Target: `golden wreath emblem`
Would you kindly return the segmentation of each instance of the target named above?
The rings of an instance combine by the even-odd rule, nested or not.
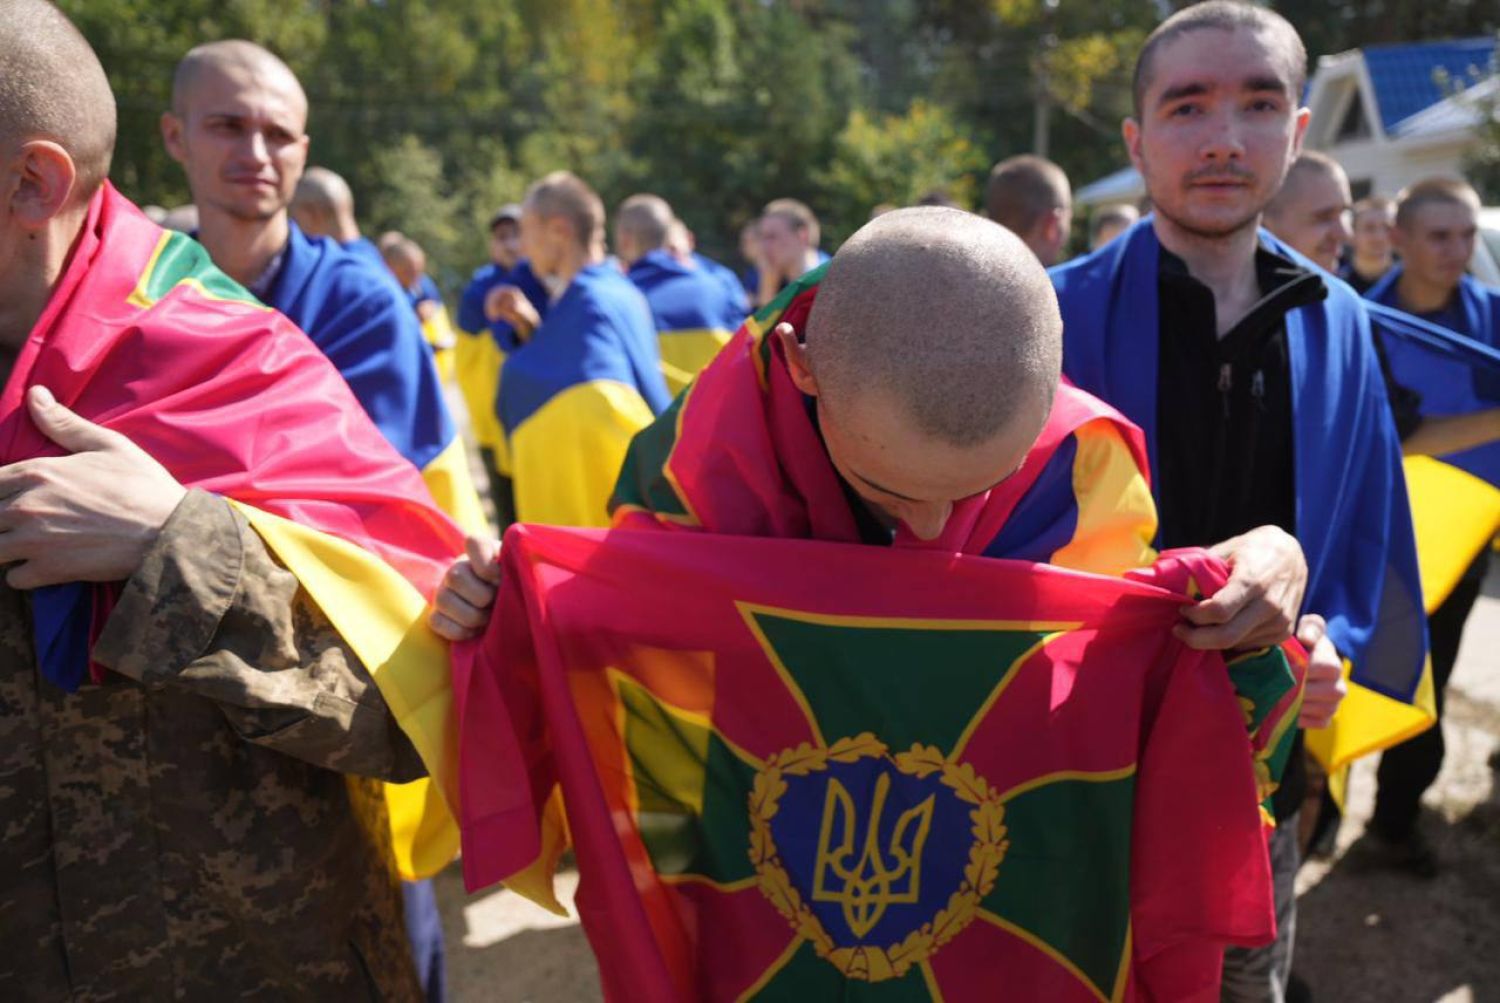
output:
[[[936,747],[919,745],[890,757],[888,747],[869,732],[821,747],[804,743],[771,756],[754,780],[748,803],[751,824],[749,854],[760,890],[816,952],[848,978],[872,982],[902,977],[914,966],[926,960],[973,921],[983,898],[991,891],[1009,843],[999,794],[968,764],[949,760]],[[884,759],[902,773],[922,779],[934,776],[970,807],[972,841],[961,884],[931,919],[892,944],[839,945],[835,942],[792,881],[773,838],[772,823],[788,785],[786,777],[802,777],[827,770],[830,762],[849,764],[865,758]],[[921,855],[932,817],[932,798],[905,813],[896,823],[892,839],[894,866],[881,862],[879,850],[865,852],[853,869],[836,861],[828,868],[830,829],[838,829],[848,841],[857,824],[853,803],[840,783],[830,779],[820,835],[816,899],[841,903],[846,923],[860,937],[876,925],[888,903],[912,903]],[[884,774],[877,782],[866,838],[871,849],[890,779]],[[845,884],[825,894],[824,870],[833,871]],[[846,842],[837,856],[848,859],[853,844]]]

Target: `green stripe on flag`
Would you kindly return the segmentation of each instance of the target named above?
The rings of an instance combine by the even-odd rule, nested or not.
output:
[[[1104,999],[1112,999],[1128,941],[1130,861],[1134,776],[1107,780],[1061,779],[1026,790],[1005,802],[1005,822],[1009,844],[992,891],[983,901],[981,907],[1028,933],[1087,980]]]
[[[677,712],[637,682],[621,676],[616,684],[625,713],[624,738],[639,806],[638,825],[655,871],[668,876],[696,875],[719,885],[755,877],[748,853],[750,829],[746,806],[756,769],[742,761],[715,731]]]
[[[207,251],[197,242],[185,234],[173,232],[167,235],[167,239],[151,263],[139,286],[145,297],[151,304],[159,301],[180,285],[188,282],[207,298],[259,306],[264,306],[246,290],[214,265]]]

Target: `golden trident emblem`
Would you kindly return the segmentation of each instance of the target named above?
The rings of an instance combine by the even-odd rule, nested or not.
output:
[[[876,781],[870,818],[862,839],[862,850],[856,860],[852,860],[856,851],[858,813],[852,797],[838,779],[829,778],[821,825],[812,898],[818,902],[841,903],[845,921],[856,937],[863,937],[880,921],[889,905],[917,903],[920,893],[921,859],[932,821],[935,794],[898,817],[886,851],[880,845],[881,823],[890,786],[890,776],[883,772]]]

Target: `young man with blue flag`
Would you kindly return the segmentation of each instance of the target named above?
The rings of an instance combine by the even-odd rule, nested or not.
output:
[[[607,502],[631,437],[665,409],[670,399],[663,379],[655,329],[645,297],[604,256],[605,212],[599,198],[582,180],[567,172],[555,172],[532,184],[523,203],[522,242],[532,268],[552,292],[546,314],[528,340],[508,355],[502,373],[497,408],[511,463],[518,520],[577,526],[608,526]]]
[[[1435,177],[1414,184],[1398,197],[1392,238],[1401,260],[1365,293],[1369,299],[1433,323],[1491,347],[1500,346],[1500,291],[1484,286],[1466,272],[1477,238],[1478,195],[1470,185],[1458,179]],[[1412,402],[1413,428],[1404,441],[1408,452],[1432,456],[1495,487],[1500,461],[1500,381],[1492,374],[1434,367],[1423,353],[1384,333],[1376,324],[1390,363],[1392,379]],[[1445,750],[1440,725],[1382,753],[1375,813],[1370,828],[1374,856],[1384,863],[1429,878],[1437,872],[1438,859],[1418,826],[1421,796],[1438,774]],[[1490,563],[1487,531],[1479,526],[1478,551],[1446,597],[1434,596],[1430,632],[1434,695],[1440,722],[1446,683],[1456,661],[1464,629]],[[1475,551],[1465,549],[1462,561]]]
[[[300,327],[332,362],[383,435],[422,475],[435,500],[469,533],[487,526],[470,479],[463,444],[445,405],[439,380],[416,315],[396,284],[361,257],[328,238],[311,239],[289,218],[288,205],[306,162],[309,139],[305,131],[307,98],[294,74],[279,58],[249,41],[229,40],[194,47],[179,63],[173,79],[172,107],[160,120],[166,149],[183,167],[201,218],[198,238],[219,268]],[[442,931],[429,881],[407,884],[409,930],[425,985],[434,998],[442,997]]]
[[[675,229],[679,241],[687,234],[665,199],[644,192],[627,198],[616,212],[614,250],[626,269],[626,276],[646,297],[658,335],[664,376],[671,392],[680,392],[732,336],[748,312],[742,295],[706,266],[697,264],[687,247],[671,248]]]
[[[1306,73],[1306,52],[1295,30],[1280,16],[1248,3],[1213,0],[1181,10],[1154,30],[1137,58],[1134,89],[1136,113],[1122,128],[1130,156],[1145,181],[1156,212],[1106,248],[1054,271],[1065,323],[1064,371],[1078,384],[1110,401],[1143,428],[1148,442],[1164,546],[1205,545],[1221,540],[1295,535],[1306,554],[1309,576],[1304,610],[1323,616],[1334,645],[1353,665],[1354,688],[1391,703],[1410,704],[1416,697],[1425,655],[1421,593],[1400,452],[1366,315],[1354,293],[1260,230],[1259,219],[1299,152],[1310,113],[1298,104]],[[1276,944],[1226,954],[1224,999],[1280,1001],[1287,998],[1295,927],[1296,815],[1306,786],[1295,756],[1274,799],[1279,824],[1272,846],[1279,926]],[[1326,714],[1301,718],[1304,726],[1326,724]]]
[[[393,281],[332,239],[310,239],[289,217],[288,206],[305,164],[309,141],[306,131],[307,99],[293,72],[275,56],[249,41],[229,40],[197,46],[183,58],[174,74],[172,108],[162,116],[161,126],[166,149],[183,167],[201,218],[198,237],[220,268],[303,329],[338,368],[378,427],[399,451],[421,471],[436,499],[460,524],[472,530],[485,524],[467,469],[462,442],[443,401],[440,383],[414,314]]]
[[[489,262],[475,270],[461,295],[457,319],[457,344],[455,348],[455,375],[469,412],[471,427],[487,474],[498,529],[502,531],[515,520],[514,492],[507,449],[495,409],[501,373],[506,351],[517,346],[534,329],[517,315],[517,306],[523,299],[531,314],[540,319],[547,307],[547,292],[522,255],[520,233],[521,205],[513,203],[502,206],[490,219],[488,230]]]

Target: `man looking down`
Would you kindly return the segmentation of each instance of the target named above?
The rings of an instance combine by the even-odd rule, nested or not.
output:
[[[1138,432],[1101,403],[1059,381],[1060,318],[1044,272],[1031,251],[1006,229],[959,210],[925,208],[893,211],[870,223],[845,244],[827,267],[793,284],[771,310],[751,320],[663,416],[634,439],[615,490],[615,527],[642,549],[659,533],[859,543],[862,556],[877,557],[888,548],[892,569],[913,551],[1015,558],[1112,575],[1149,563],[1154,521]],[[433,613],[434,627],[454,638],[468,637],[486,621],[498,572],[493,541],[451,570]],[[1214,623],[1237,622],[1250,632],[1283,637],[1301,599],[1297,589],[1284,596],[1287,608],[1250,601],[1265,585],[1253,577],[1260,565],[1239,549],[1238,583],[1188,609]],[[1188,953],[1197,953],[1192,983],[1214,982],[1224,941],[1270,936],[1268,883],[1256,932],[1229,933],[1219,917],[1201,916]],[[1185,643],[1208,647],[1240,640],[1219,629],[1179,625]],[[1252,848],[1264,881],[1265,854],[1257,829]],[[969,972],[1004,973],[989,959],[968,965]],[[1137,934],[1151,942],[1150,921],[1141,913]],[[481,732],[489,718],[470,718]],[[1026,724],[1051,734],[1035,717]]]

